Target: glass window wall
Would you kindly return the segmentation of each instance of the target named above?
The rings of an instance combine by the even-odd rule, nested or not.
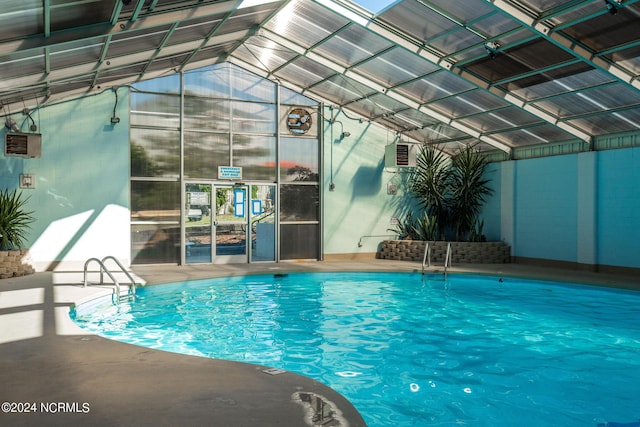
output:
[[[179,182],[131,181],[131,254],[132,264],[179,262],[180,227],[180,191]]]
[[[220,179],[217,169],[222,166],[242,167],[241,182],[247,182],[251,191],[252,213],[260,224],[255,229],[255,236],[271,229],[274,234],[262,242],[282,242],[280,248],[269,249],[269,256],[264,255],[265,248],[255,243],[255,254],[247,255],[247,262],[281,259],[310,259],[319,259],[320,199],[319,178],[318,104],[302,95],[280,87],[280,98],[288,101],[278,109],[277,84],[226,63],[182,74],[183,95],[176,88],[176,75],[138,84],[131,94],[131,207],[132,259],[134,263],[178,262],[187,251],[179,247],[185,240],[179,225],[188,221],[179,205],[186,195],[181,194],[189,185],[230,186],[229,181]],[[306,112],[303,133],[286,125],[291,110]],[[279,198],[280,213],[274,201]]]
[[[178,129],[180,125],[180,97],[173,95],[168,95],[134,92],[131,95],[131,113],[130,120],[132,126],[158,127],[167,128]]]
[[[149,177],[178,178],[180,173],[180,136],[178,131],[157,129],[138,128],[132,127],[130,134],[131,177]]]
[[[234,135],[233,144],[233,165],[238,166],[243,168],[243,180],[252,180],[274,182],[276,178],[276,138],[272,136],[248,135]]]
[[[280,215],[281,221],[295,222],[306,221],[319,221],[319,189],[318,185],[291,185],[287,184],[280,186],[280,192],[281,208]]]
[[[280,160],[281,180],[291,182],[318,182],[319,159],[318,144],[318,140],[314,138],[285,138],[281,138],[280,153]]]
[[[230,152],[229,133],[212,133],[184,131],[184,169],[185,177],[199,179],[217,179],[218,166],[229,166]]]
[[[185,96],[184,100],[185,104],[184,111],[184,126],[186,129],[199,130],[208,130],[213,131],[228,132],[230,127],[229,106],[229,101],[222,99],[212,99],[199,96]]]

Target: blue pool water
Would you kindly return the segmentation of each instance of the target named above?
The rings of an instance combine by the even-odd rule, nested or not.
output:
[[[640,293],[636,292],[557,283],[452,275],[444,282],[441,277],[407,273],[295,273],[280,277],[269,275],[221,278],[139,288],[136,300],[114,307],[109,301],[79,307],[72,316],[82,327],[108,338],[161,350],[268,365],[312,377],[334,388],[353,403],[370,426],[595,426],[609,422],[636,425],[640,416]]]

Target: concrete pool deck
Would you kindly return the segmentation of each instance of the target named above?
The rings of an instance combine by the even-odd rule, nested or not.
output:
[[[77,272],[45,272],[22,277],[0,280],[0,402],[3,406],[0,416],[0,425],[29,426],[85,425],[89,426],[194,426],[199,425],[233,427],[252,426],[312,426],[313,408],[323,404],[332,405],[333,413],[322,421],[331,426],[365,426],[362,417],[344,397],[318,382],[289,372],[269,374],[266,367],[164,352],[112,341],[90,334],[76,326],[68,316],[72,305],[103,295],[110,295],[113,287],[92,285],[86,288],[82,286],[82,274]],[[133,272],[150,284],[154,284],[221,276],[302,271],[420,271],[420,264],[406,261],[370,260],[227,265],[197,265],[187,266],[161,265],[132,267]],[[516,264],[458,266],[451,268],[452,273],[476,272],[504,277],[510,276],[579,282],[640,290],[640,281],[637,277],[538,267]]]

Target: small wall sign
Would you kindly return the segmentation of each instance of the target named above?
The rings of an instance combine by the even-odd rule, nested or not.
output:
[[[242,167],[220,166],[218,168],[218,179],[238,180],[242,179]]]

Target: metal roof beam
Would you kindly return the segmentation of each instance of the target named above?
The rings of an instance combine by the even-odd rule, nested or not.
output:
[[[43,0],[43,33],[45,38],[49,37],[51,33],[51,9],[50,0]]]
[[[166,33],[163,38],[163,39],[152,55],[149,59],[145,66],[139,76],[142,77],[151,65],[156,58],[164,48],[173,34],[177,28],[180,22],[175,22]]]
[[[94,72],[111,71],[131,66],[137,64],[145,64],[156,52],[156,50],[149,50],[133,54],[129,54],[124,56],[111,58],[107,61],[101,64],[91,63],[81,64],[70,67],[53,70],[48,74],[42,73],[21,76],[10,79],[0,80],[0,91],[17,87],[39,87],[46,84],[53,86],[61,82],[71,79],[83,79],[90,75],[95,84],[95,79]],[[163,51],[163,57],[180,54],[183,51],[195,48],[194,42],[199,45],[200,41],[188,42],[167,47]],[[241,38],[247,34],[247,30],[240,30],[233,33],[225,34],[209,40],[209,44],[223,44]],[[148,74],[144,74],[146,78],[150,78]]]
[[[587,118],[594,117],[604,114],[602,111],[594,111],[590,112],[582,113],[562,117],[559,121],[567,121],[578,120]],[[618,113],[630,110],[640,110],[640,104],[635,104],[633,105],[629,105],[612,108],[607,110],[606,113],[607,114],[615,115]],[[640,124],[636,124],[637,127],[640,127]]]
[[[145,0],[138,0],[131,17],[130,18],[130,22],[135,22],[138,18],[145,4]]]
[[[110,23],[113,27],[118,21],[118,19],[123,6],[123,2],[122,1],[116,0],[114,6],[114,7],[110,21]]]
[[[558,63],[542,68],[537,69],[524,73],[516,75],[511,76],[500,80],[496,80],[492,82],[492,86],[500,86],[508,83],[526,78],[537,75],[542,75],[551,71],[561,68],[577,64],[583,62],[576,58],[570,60]]]
[[[401,29],[391,28],[375,19],[370,19],[361,14],[355,22],[394,43],[447,70],[451,71],[456,64],[449,60],[445,60],[445,55],[434,53],[433,49],[429,48],[418,41],[401,32]],[[524,108],[524,100],[518,98],[513,96],[508,96],[508,93],[498,88],[493,87],[490,82],[484,80],[477,76],[470,73],[463,69],[458,68],[455,72],[462,77],[479,88],[483,89],[521,108]],[[529,106],[528,111],[532,114],[552,124],[557,125],[557,119],[545,112],[541,111],[534,107]],[[591,142],[591,135],[569,126],[564,126],[564,130],[574,136],[586,142]],[[331,9],[337,13],[341,13],[342,5],[338,6],[338,0],[315,0],[329,8],[331,3],[337,6]],[[512,6],[510,8],[513,12],[526,17],[521,10]],[[343,16],[353,20],[352,14],[357,12],[350,11],[347,13],[342,12]],[[494,1],[500,1],[504,3],[504,0],[484,0],[490,3]],[[466,126],[462,126],[461,130]],[[428,108],[424,106],[422,108]]]
[[[617,65],[597,56],[597,52],[595,52],[563,33],[558,31],[548,24],[544,22],[539,22],[534,18],[523,13],[515,6],[519,4],[516,0],[511,0],[508,2],[505,0],[484,0],[498,9],[511,16],[523,25],[535,31],[547,40],[569,53],[590,65],[600,70],[613,76],[617,79],[631,86],[636,90],[640,89],[640,83],[634,74],[622,68]],[[626,3],[631,5],[632,1]]]
[[[542,14],[540,16],[536,21],[536,23],[545,22],[557,32],[572,26],[589,20],[601,15],[609,13],[605,6],[601,0],[591,0],[590,3],[594,3],[602,5],[597,11],[589,14],[583,14],[579,17],[573,20],[568,20],[556,25],[548,21],[554,17],[571,11],[584,6],[590,2],[578,1],[575,0],[569,3],[561,5]],[[625,1],[621,0],[620,8],[633,4],[640,0],[631,0]]]
[[[332,70],[337,74],[344,75],[356,81],[381,93],[385,94],[393,99],[449,125],[468,134],[473,137],[482,140],[482,136],[480,132],[470,128],[426,106],[422,106],[417,102],[403,95],[377,83],[366,77],[352,70],[349,70],[322,56],[308,50],[292,41],[263,28],[261,34],[270,40],[300,55],[315,61]],[[484,141],[506,152],[510,152],[510,147],[486,137]]]
[[[537,18],[538,21],[547,20],[563,14],[568,13],[572,11],[585,6],[585,0],[571,0],[547,10],[541,13]]]
[[[119,25],[110,26],[105,24],[77,27],[68,30],[52,31],[50,37],[46,38],[41,35],[32,36],[0,43],[0,56],[14,53],[18,51],[23,52],[33,49],[41,49],[48,45],[62,45],[80,40],[101,36],[120,34],[132,31],[166,25],[170,23],[211,15],[218,15],[229,11],[239,0],[222,1],[211,4],[205,4],[185,9],[178,9],[166,12],[145,15],[134,22],[126,20],[119,21]]]
[[[196,55],[199,52],[205,47],[210,39],[215,36],[224,23],[231,19],[234,14],[242,4],[244,0],[236,0],[235,4],[226,15],[209,33],[203,40],[201,46],[196,49],[195,48],[180,67],[180,70],[184,70],[191,61]],[[236,41],[235,46],[226,53],[227,57],[231,55],[233,51],[242,45],[252,36],[258,32],[261,28],[281,11],[288,3],[284,2],[279,7],[274,9],[271,14],[262,21],[260,25],[255,26],[243,37]]]

